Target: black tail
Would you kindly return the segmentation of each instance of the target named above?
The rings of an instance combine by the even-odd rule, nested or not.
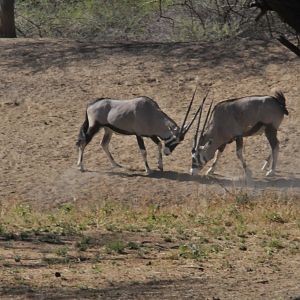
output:
[[[85,120],[82,125],[79,132],[78,139],[76,143],[76,147],[77,146],[79,147],[82,143],[86,143],[86,134],[89,127],[89,123],[87,114],[87,110],[86,113],[86,115]]]
[[[286,107],[286,100],[284,95],[282,91],[276,91],[275,93],[275,97],[278,102],[278,103],[283,111],[285,115],[288,115],[289,113]]]

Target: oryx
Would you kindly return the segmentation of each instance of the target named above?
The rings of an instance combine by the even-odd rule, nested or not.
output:
[[[198,137],[201,112],[199,115],[198,124],[194,138],[194,142],[192,150],[192,163],[191,174],[196,174],[203,168],[205,164],[215,156],[212,166],[208,170],[207,174],[213,174],[219,157],[228,143],[236,141],[236,153],[238,158],[241,162],[246,175],[252,175],[244,160],[242,152],[243,148],[243,137],[251,136],[258,133],[264,132],[271,147],[271,153],[266,160],[261,170],[267,170],[266,177],[275,174],[276,165],[279,149],[279,142],[277,138],[277,131],[283,119],[284,115],[288,115],[285,97],[281,91],[277,91],[274,96],[251,96],[235,99],[226,100],[219,103],[215,106],[211,114],[210,113],[211,105],[202,128],[200,135]]]
[[[85,121],[81,127],[76,145],[78,146],[79,152],[78,165],[80,170],[83,171],[83,153],[86,146],[100,129],[104,128],[104,134],[101,145],[113,166],[119,166],[114,160],[108,148],[111,137],[113,132],[126,135],[135,135],[144,161],[145,169],[147,173],[151,173],[147,160],[147,154],[144,143],[143,137],[151,138],[158,148],[158,167],[162,172],[163,168],[162,153],[162,146],[161,139],[164,143],[164,154],[169,155],[184,138],[199,112],[200,106],[189,124],[185,124],[195,96],[196,88],[180,128],[167,114],[163,112],[155,101],[148,97],[144,96],[128,100],[120,100],[105,98],[96,99],[87,105]]]

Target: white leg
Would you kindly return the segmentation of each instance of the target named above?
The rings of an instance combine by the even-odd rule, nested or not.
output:
[[[144,143],[143,138],[139,136],[136,136],[140,151],[144,162],[145,168],[146,173],[149,174],[152,172],[150,168],[149,167],[147,160],[147,154]]]
[[[266,126],[265,133],[267,138],[269,142],[272,149],[272,164],[271,168],[266,174],[266,176],[271,176],[275,175],[275,171],[278,157],[279,149],[279,142],[277,138],[277,129],[271,125],[267,127]]]
[[[272,155],[273,159],[272,165],[270,170],[266,172],[266,176],[270,177],[271,176],[275,175],[275,171],[278,157],[279,150],[279,146],[275,147],[272,151]]]
[[[77,165],[79,170],[82,172],[84,171],[83,160],[83,155],[84,147],[80,146],[79,145],[78,150],[79,153]]]
[[[163,171],[163,167],[162,152],[162,145],[160,142],[158,145],[158,167],[160,171]]]
[[[220,150],[217,150],[216,152],[212,166],[210,167],[206,173],[207,177],[209,175],[213,175],[216,167],[216,165],[222,153]]]
[[[163,166],[162,149],[162,144],[158,137],[154,136],[150,138],[152,139],[152,140],[157,146],[157,164],[160,171],[163,171]]]
[[[152,172],[150,168],[149,167],[147,160],[147,154],[146,150],[140,149],[140,151],[142,155],[145,167],[145,171],[148,175],[149,174]]]

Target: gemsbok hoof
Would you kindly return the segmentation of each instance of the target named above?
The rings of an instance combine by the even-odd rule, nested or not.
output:
[[[214,170],[211,166],[206,173],[206,176],[213,176],[214,174]]]
[[[247,168],[245,171],[245,174],[247,178],[252,178],[252,171],[251,170]]]
[[[159,165],[158,164],[158,169],[161,171],[163,171],[163,166]]]
[[[269,170],[266,174],[267,177],[271,177],[275,175],[275,171],[273,170]]]
[[[146,169],[148,170],[145,170],[146,175],[151,175],[153,172],[154,171],[150,169]]]
[[[79,166],[78,169],[79,171],[83,173],[84,171],[85,173],[85,169],[83,167]]]
[[[122,168],[122,166],[120,164],[114,163],[112,164],[112,168]]]

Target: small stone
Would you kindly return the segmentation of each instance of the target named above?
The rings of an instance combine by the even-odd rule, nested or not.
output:
[[[61,277],[61,273],[59,272],[55,272],[55,277]]]

